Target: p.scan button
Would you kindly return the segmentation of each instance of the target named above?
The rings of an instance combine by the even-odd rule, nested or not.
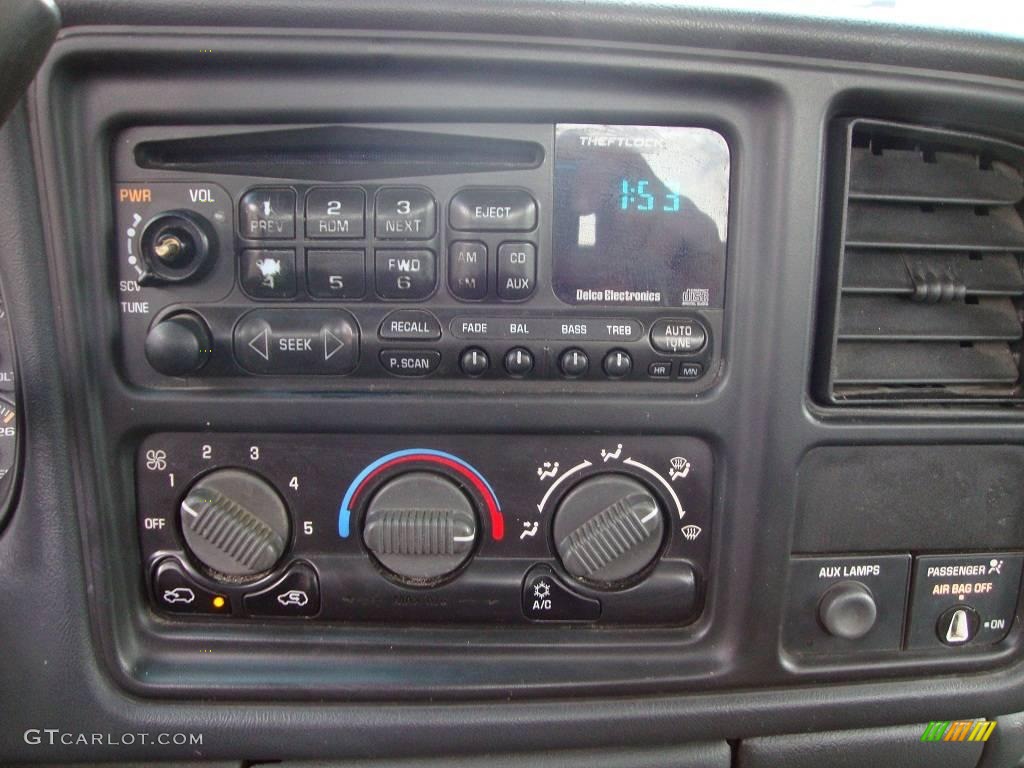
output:
[[[356,367],[359,357],[359,335],[354,318],[344,310],[312,310],[268,309],[252,311],[244,316],[235,327],[233,343],[235,357],[240,366],[250,372],[261,374],[316,375],[340,375],[349,373]]]

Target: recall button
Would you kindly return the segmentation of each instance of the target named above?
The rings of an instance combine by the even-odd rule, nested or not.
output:
[[[422,310],[398,310],[388,315],[383,321],[379,330],[380,338],[388,340],[438,340],[441,336],[441,328],[437,319],[429,312]]]
[[[465,231],[530,231],[536,226],[537,214],[537,204],[530,194],[523,190],[502,188],[476,188],[461,191],[452,198],[449,209],[449,220],[452,228]]]
[[[430,375],[440,364],[441,356],[439,352],[434,350],[415,351],[385,350],[380,353],[380,360],[382,365],[389,374],[404,377],[414,377]]]

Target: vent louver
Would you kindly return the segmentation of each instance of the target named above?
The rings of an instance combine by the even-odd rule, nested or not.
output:
[[[842,228],[833,237],[839,257],[826,395],[833,403],[902,401],[990,402],[1020,399],[1021,298],[1024,294],[1024,223],[1022,219],[1024,148],[965,134],[855,119],[844,124],[842,151],[847,160],[843,192]]]

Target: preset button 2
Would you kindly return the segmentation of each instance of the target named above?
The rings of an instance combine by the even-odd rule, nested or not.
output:
[[[307,237],[330,239],[363,238],[365,228],[365,194],[362,189],[349,187],[322,187],[310,190],[306,198],[306,216],[305,229]]]

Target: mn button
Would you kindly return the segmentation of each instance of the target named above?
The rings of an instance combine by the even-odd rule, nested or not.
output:
[[[264,374],[299,374],[342,375],[350,372],[357,366],[359,354],[359,336],[353,317],[343,310],[299,310],[276,309],[272,310],[256,310],[245,315],[236,327],[234,337],[234,352],[238,363],[249,372]]]

